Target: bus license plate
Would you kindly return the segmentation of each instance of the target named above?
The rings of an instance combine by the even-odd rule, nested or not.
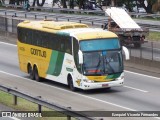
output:
[[[108,87],[108,84],[102,84],[102,87]]]

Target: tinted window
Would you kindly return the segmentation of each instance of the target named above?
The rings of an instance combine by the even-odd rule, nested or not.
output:
[[[35,30],[24,28],[18,27],[17,31],[18,35],[18,40],[21,42],[33,45],[42,47],[50,49],[57,50],[62,52],[66,52],[67,53],[72,54],[72,41],[70,36],[66,36],[57,34],[49,33],[41,31]]]

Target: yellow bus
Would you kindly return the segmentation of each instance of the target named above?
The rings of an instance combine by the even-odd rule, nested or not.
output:
[[[68,85],[70,89],[74,91],[78,88],[85,90],[103,88],[109,88],[115,86],[122,86],[124,81],[124,75],[123,70],[124,70],[122,54],[122,48],[119,41],[117,35],[111,32],[96,28],[90,28],[84,24],[72,22],[61,22],[49,21],[43,20],[45,21],[25,21],[18,24],[17,28],[18,42],[17,40],[19,63],[20,69],[25,72],[29,74],[30,78],[39,81],[43,78],[51,80]],[[126,57],[128,58],[128,52],[125,48]]]

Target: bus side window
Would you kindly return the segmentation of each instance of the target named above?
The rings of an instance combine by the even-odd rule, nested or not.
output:
[[[37,40],[37,46],[42,46],[42,40],[44,39],[43,36],[43,32],[40,31],[36,33],[38,34],[36,35],[38,39]]]
[[[65,52],[71,54],[72,54],[72,42],[71,37],[67,36],[65,40]]]
[[[78,60],[79,62],[78,58],[79,60],[78,56],[79,46],[78,39],[77,41],[74,37],[73,40],[73,54],[75,63],[78,71],[81,72],[81,70]]]
[[[48,39],[47,34],[46,32],[41,32],[40,37],[38,43],[39,46],[44,47],[48,47],[46,46],[45,45],[44,43],[48,42],[46,40]]]
[[[60,45],[60,50],[61,52],[65,52],[65,37],[60,35],[58,38],[60,39],[58,41]]]
[[[59,43],[57,39],[57,35],[53,33],[50,33],[49,46],[49,48],[53,50],[58,50],[56,49],[60,48]]]
[[[28,44],[32,44],[32,30],[28,29],[26,29],[26,34],[27,32],[26,37],[26,41]]]
[[[17,26],[17,31],[18,39],[21,43],[22,41],[22,28],[18,27]]]
[[[37,40],[36,35],[36,30],[33,30],[32,36],[33,34],[32,40],[32,44],[35,45],[36,45],[36,38]]]

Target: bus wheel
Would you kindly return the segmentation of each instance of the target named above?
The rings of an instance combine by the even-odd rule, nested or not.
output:
[[[32,65],[28,65],[28,71],[30,79],[34,80],[34,75],[33,70],[31,66]]]
[[[38,72],[37,67],[34,67],[34,73],[35,79],[38,83],[39,82],[41,81],[41,77],[40,79]]]
[[[69,89],[70,87],[71,91],[76,91],[76,88],[74,86],[73,81],[71,76],[69,76],[68,79]]]

